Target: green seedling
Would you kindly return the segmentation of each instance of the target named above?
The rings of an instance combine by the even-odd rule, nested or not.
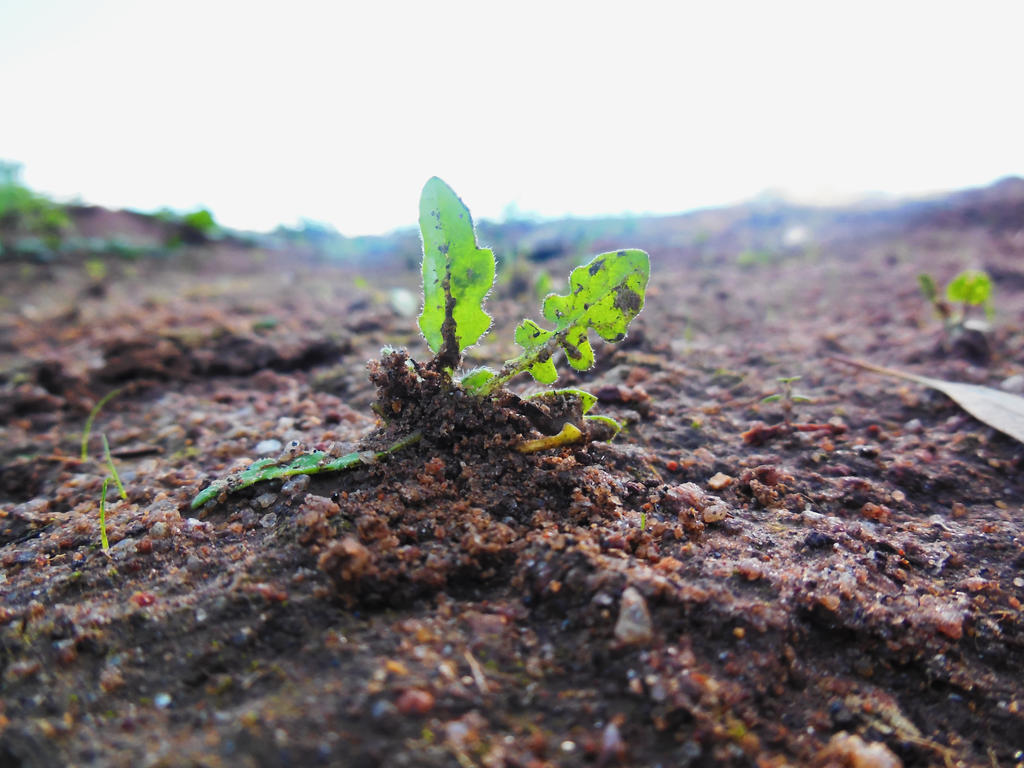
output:
[[[99,542],[103,547],[103,553],[110,554],[111,549],[111,543],[106,538],[106,487],[111,482],[111,477],[103,477],[103,486],[99,491]]]
[[[81,453],[80,457],[83,462],[88,458],[88,444],[93,423],[96,417],[105,404],[115,397],[121,392],[120,387],[108,393],[96,403],[89,413],[84,426],[81,442]]]
[[[558,375],[554,360],[561,352],[574,370],[585,371],[594,365],[594,352],[589,339],[590,330],[611,344],[624,339],[630,323],[643,308],[649,273],[649,257],[644,251],[633,249],[604,253],[572,271],[567,294],[550,293],[543,301],[541,313],[548,327],[527,317],[515,329],[514,340],[523,351],[496,370],[481,367],[461,373],[463,353],[483,338],[492,324],[483,304],[495,281],[495,257],[489,249],[479,248],[468,208],[444,182],[435,177],[428,181],[421,196],[419,221],[422,235],[423,308],[417,322],[434,357],[425,367],[444,378],[449,385],[482,399],[497,395],[510,380],[527,373],[543,385],[556,382]],[[263,459],[207,487],[192,502],[193,509],[229,493],[262,481],[291,476],[342,470],[377,461],[424,438],[422,431],[414,429],[382,450],[354,452],[338,458],[316,451],[302,454],[283,464],[280,459]],[[598,398],[577,388],[540,392],[523,400],[537,405],[572,402],[582,416],[580,423],[565,422],[557,434],[520,442],[516,449],[527,454],[599,437],[611,439],[620,427],[613,419],[588,413]],[[414,373],[420,370],[419,364],[409,360],[408,367]]]
[[[793,376],[776,378],[782,387],[782,391],[763,398],[761,402],[765,403],[780,402],[783,413],[784,423],[789,426],[792,422],[792,413],[794,404],[800,402],[810,402],[810,398],[801,394],[794,392],[793,387],[793,383],[803,378],[800,376]]]
[[[991,320],[994,313],[992,301],[993,285],[990,276],[984,271],[971,269],[963,271],[954,277],[947,285],[944,297],[941,297],[934,279],[928,272],[918,275],[919,288],[924,298],[932,304],[938,316],[942,319],[947,330],[951,332],[964,327],[969,321],[973,307],[982,307],[987,319]],[[959,303],[959,311],[953,307]]]
[[[988,335],[991,328],[990,323],[994,315],[992,300],[993,284],[988,274],[981,270],[965,270],[954,277],[947,285],[944,296],[940,296],[934,280],[929,274],[919,274],[918,281],[922,294],[933,306],[937,315],[942,319],[945,331],[947,351],[979,364],[986,364],[992,355]],[[971,317],[972,311],[979,306],[984,309],[985,319]]]

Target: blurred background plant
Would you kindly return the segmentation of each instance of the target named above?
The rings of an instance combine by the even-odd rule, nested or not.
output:
[[[17,253],[23,251],[30,256],[42,256],[45,252],[59,248],[63,236],[70,224],[69,218],[63,206],[31,190],[20,182],[21,164],[0,160],[0,247],[5,253],[9,250]]]
[[[986,271],[977,269],[967,269],[958,274],[947,284],[944,296],[940,296],[936,282],[929,273],[918,274],[919,288],[923,296],[933,307],[937,316],[942,320],[946,337],[945,345],[951,353],[977,364],[986,364],[991,356],[990,338],[994,313],[992,279]],[[976,308],[984,311],[984,319],[974,316]]]

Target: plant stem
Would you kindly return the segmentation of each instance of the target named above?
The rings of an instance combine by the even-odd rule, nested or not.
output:
[[[517,356],[505,362],[500,370],[490,379],[485,382],[479,390],[479,394],[483,396],[490,395],[514,377],[529,370],[534,364],[548,359],[557,352],[566,334],[565,330],[554,333],[545,343],[535,348],[529,349]]]

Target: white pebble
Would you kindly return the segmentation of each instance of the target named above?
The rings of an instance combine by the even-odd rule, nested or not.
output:
[[[274,439],[266,439],[258,443],[255,448],[255,454],[262,455],[277,454],[282,450],[283,446],[280,440]]]
[[[620,612],[614,630],[614,636],[620,643],[632,645],[641,645],[649,643],[653,637],[653,623],[645,599],[639,591],[633,587],[627,587],[622,594],[620,605]]]

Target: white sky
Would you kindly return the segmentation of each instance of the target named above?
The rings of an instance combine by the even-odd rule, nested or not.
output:
[[[770,188],[804,199],[833,200],[869,192],[916,193],[981,184],[1024,170],[1024,2],[868,0],[857,2],[666,2],[575,0],[290,2],[2,0],[0,4],[0,158],[22,162],[27,184],[58,197],[144,210],[209,206],[222,224],[264,230],[305,217],[331,223],[346,235],[373,233],[415,224],[419,191],[429,175],[440,175],[463,197],[477,218],[500,218],[507,204],[545,216],[677,211],[743,200]]]

